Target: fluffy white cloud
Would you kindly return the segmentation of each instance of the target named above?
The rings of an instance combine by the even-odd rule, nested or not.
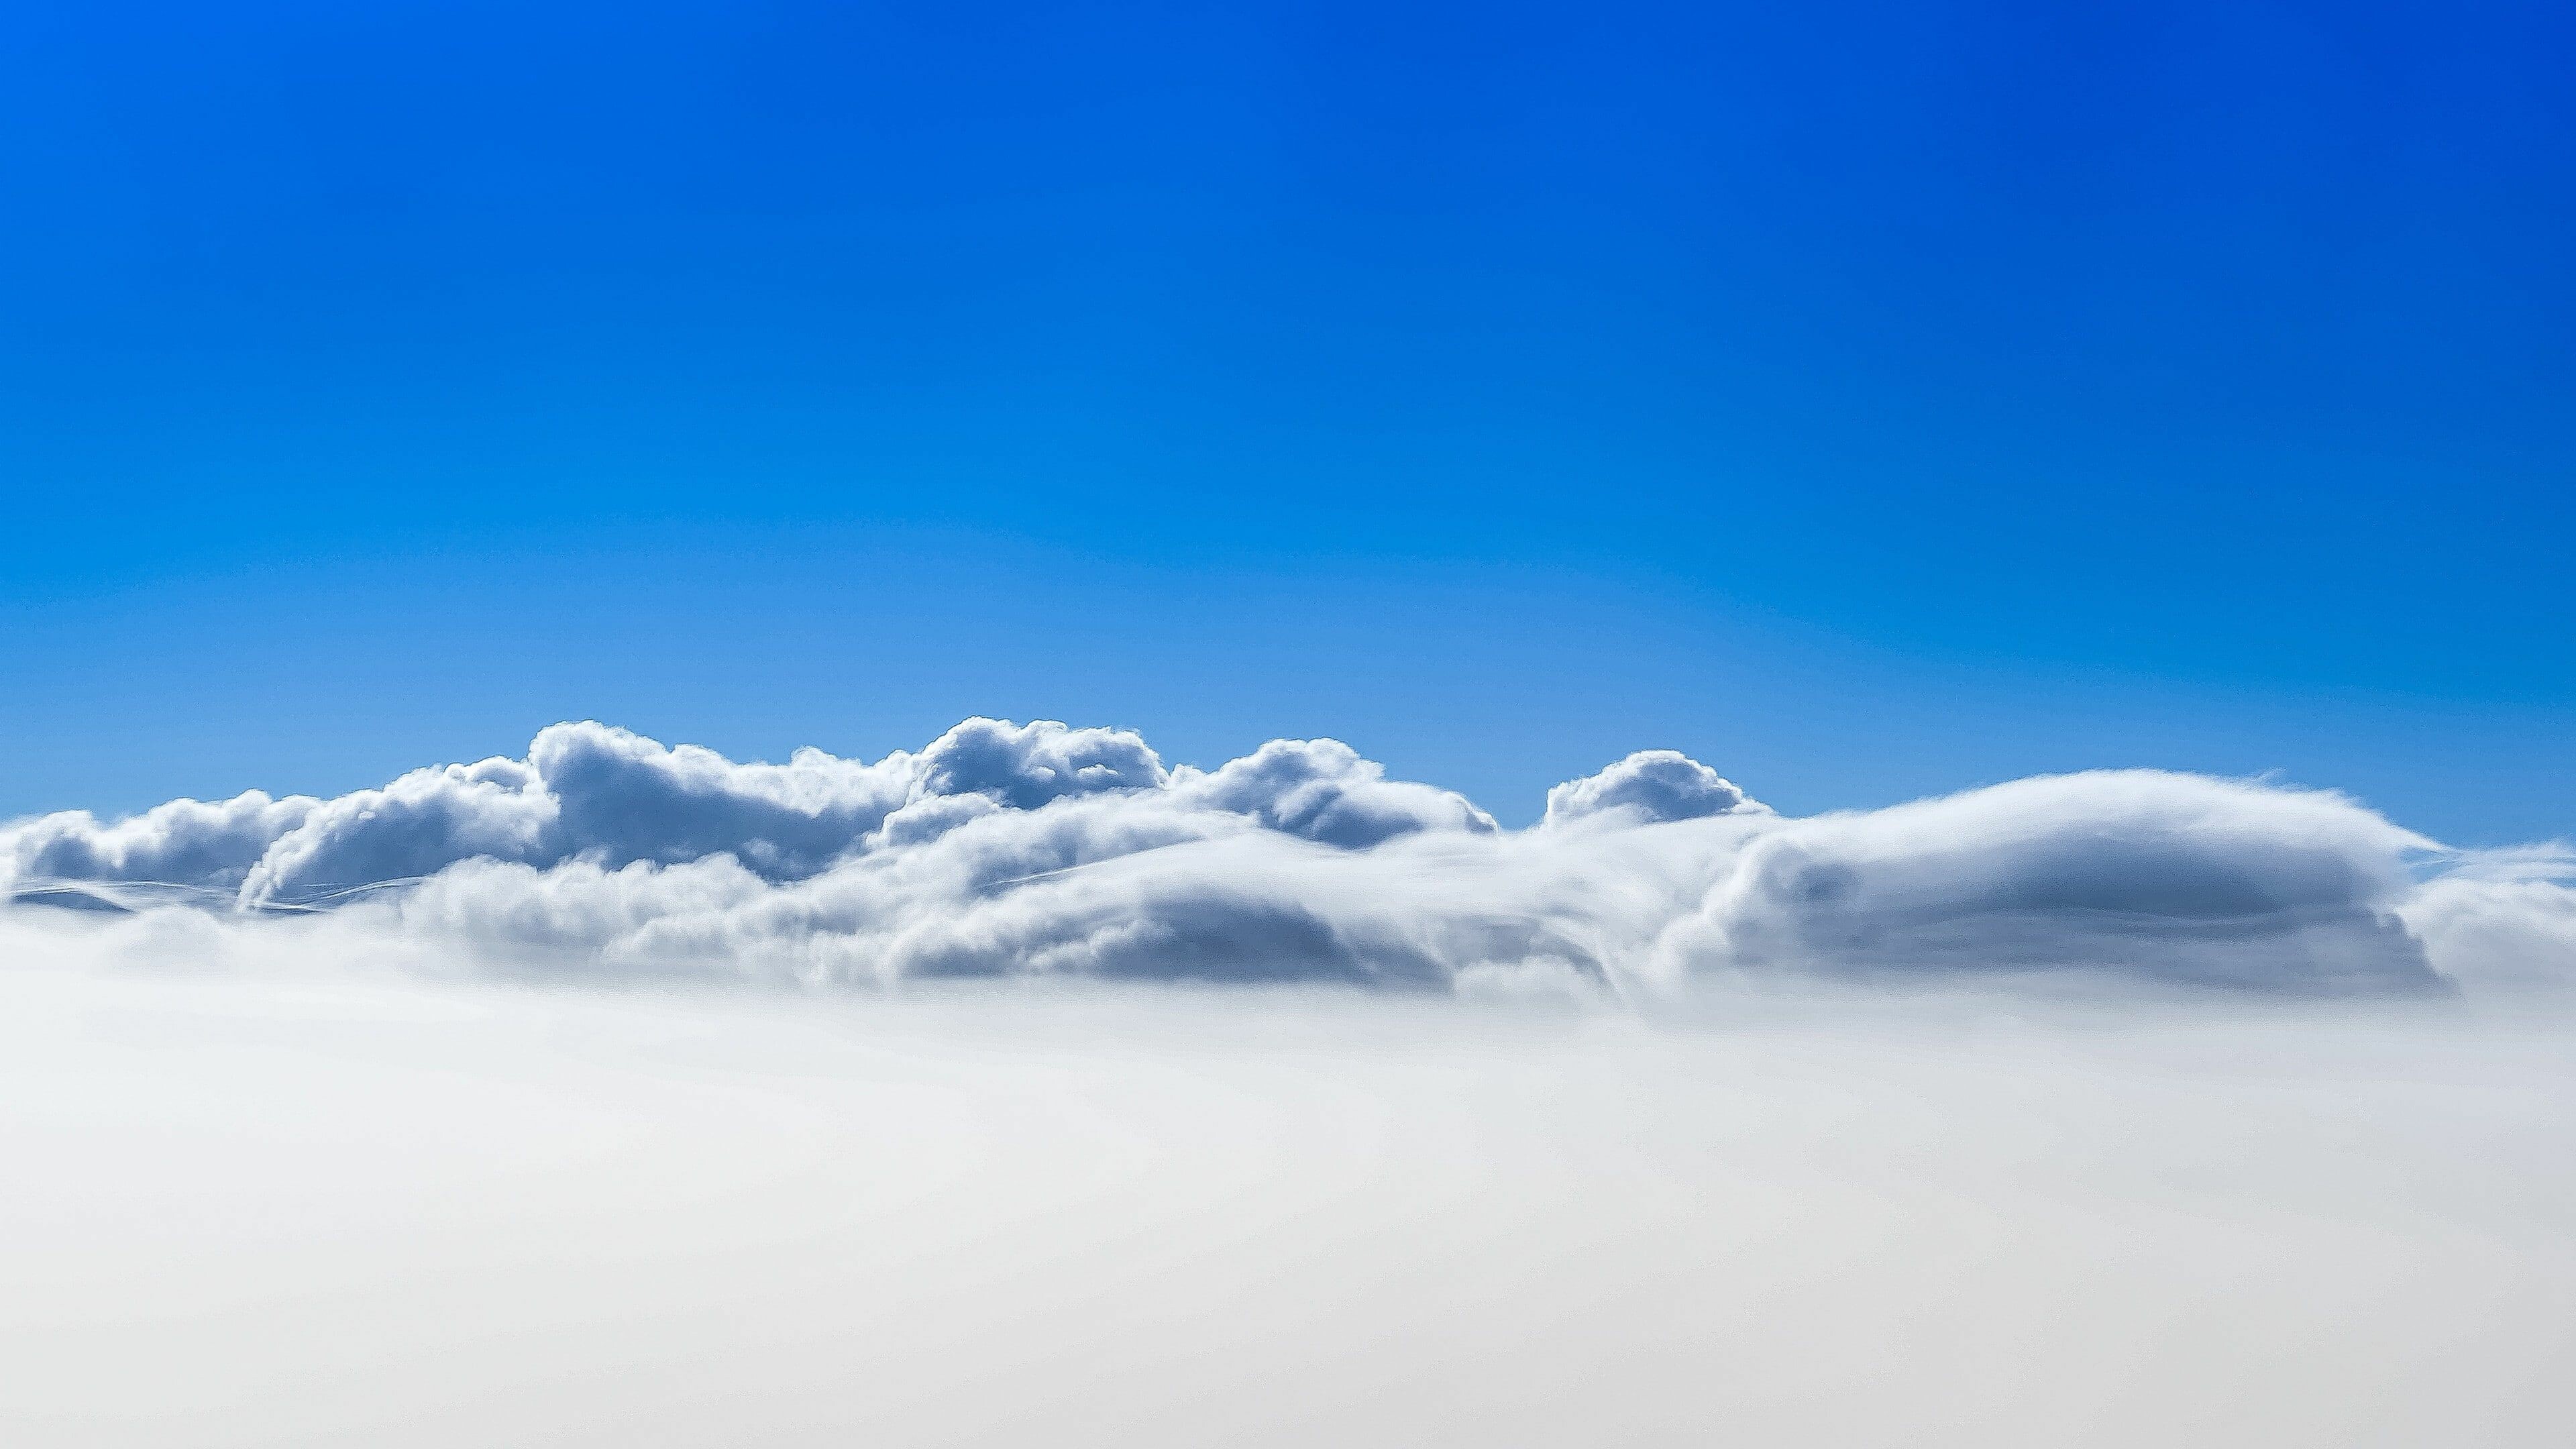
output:
[[[354,889],[416,879],[469,860],[538,865],[678,863],[724,854],[772,880],[801,879],[870,844],[903,843],[993,808],[1031,809],[1054,800],[1101,791],[1160,789],[1169,778],[1152,750],[1131,732],[975,719],[961,724],[917,755],[899,751],[871,764],[800,749],[787,764],[737,763],[697,746],[668,747],[628,731],[590,722],[552,726],[537,735],[525,760],[497,759],[413,771],[385,786],[324,801],[250,793],[225,802],[176,801],[127,820],[104,824],[86,812],[66,812],[0,829],[0,863],[16,881],[58,880],[237,891],[245,905],[289,905],[329,899]],[[871,840],[900,811],[899,828]]]
[[[2411,886],[2405,863],[2437,847],[2339,796],[2156,772],[2118,771],[2033,779],[1917,804],[1791,823],[1756,840],[1664,946],[1686,963],[1873,973],[2078,968],[2182,981],[2313,987],[2434,984],[2427,958],[2396,915]]]
[[[1231,981],[1310,980],[1421,988],[1548,981],[1657,992],[1727,971],[1898,976],[2055,970],[2281,989],[2422,989],[2453,978],[2566,975],[2576,959],[2576,890],[2544,869],[2497,875],[2337,795],[2139,770],[2036,779],[1888,809],[1797,819],[1774,814],[1707,767],[1671,751],[1644,752],[1551,791],[1543,825],[1510,832],[1458,794],[1396,779],[1335,740],[1275,741],[1216,769],[1170,768],[1134,733],[971,719],[922,750],[864,763],[805,749],[783,764],[744,764],[589,722],[544,730],[525,757],[424,770],[336,799],[182,801],[115,823],[67,813],[0,828],[0,865],[22,900],[73,882],[87,896],[141,904],[145,887],[188,890],[248,931],[279,908],[322,906],[353,953],[521,971],[762,977],[824,983],[1011,975]]]
[[[558,802],[543,790],[533,769],[514,760],[416,770],[379,789],[364,790],[321,803],[269,845],[242,882],[242,899],[254,903],[302,903],[377,884],[426,876],[464,859],[553,860],[561,855]]]
[[[113,823],[102,823],[86,810],[48,815],[0,829],[0,869],[8,880],[150,881],[221,890],[236,888],[275,843],[298,825],[322,802],[303,796],[274,799],[262,792],[252,791],[222,802],[176,800]]]
[[[2562,846],[2537,850],[2495,852],[2470,859],[2409,895],[2400,912],[2408,928],[2421,942],[2436,969],[2467,986],[2576,985],[2576,860]]]
[[[1071,729],[1060,723],[1042,720],[1023,727],[989,719],[972,719],[958,725],[924,751],[915,770],[920,794],[949,797],[978,792],[1012,808],[1034,808],[1063,797],[1109,790],[1155,788],[1167,781],[1160,758],[1133,732],[1102,729]]]
[[[1490,833],[1496,829],[1494,819],[1460,795],[1421,784],[1383,779],[1383,768],[1337,740],[1276,740],[1210,774],[1184,776],[1180,794],[1212,808],[1255,816],[1267,827],[1310,840],[1347,848],[1369,847],[1414,831],[1446,829]]]
[[[1633,822],[1671,821],[1767,808],[1749,799],[1741,789],[1709,767],[1673,750],[1639,751],[1593,775],[1556,786],[1549,791],[1545,819],[1549,825],[1561,825],[1614,813]]]

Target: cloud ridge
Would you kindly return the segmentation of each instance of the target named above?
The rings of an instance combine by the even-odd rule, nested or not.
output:
[[[1541,823],[1513,831],[1458,793],[1396,778],[1339,740],[1276,740],[1213,769],[1169,765],[1133,731],[975,718],[917,750],[866,761],[803,748],[782,764],[748,763],[591,721],[547,727],[523,756],[426,768],[345,796],[175,801],[118,821],[70,811],[0,826],[0,884],[13,902],[201,918],[246,952],[283,930],[325,931],[360,956],[607,978],[714,975],[833,984],[992,977],[1331,982],[1406,989],[1554,986],[1654,995],[1717,976],[1772,973],[1885,980],[2048,973],[2267,990],[2427,990],[2465,979],[2567,979],[2576,956],[2576,888],[2545,851],[2508,870],[2443,848],[2339,794],[2141,769],[2042,777],[1884,809],[1799,818],[1776,814],[1712,768],[1672,750],[1645,750],[1550,791]]]

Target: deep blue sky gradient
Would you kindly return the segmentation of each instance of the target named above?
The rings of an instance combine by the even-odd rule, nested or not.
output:
[[[2576,50],[2563,7],[2524,5],[1333,6],[287,5],[42,7],[0,30],[0,814],[266,787],[337,792],[428,761],[516,751],[542,723],[591,716],[753,757],[914,746],[967,712],[1136,725],[1171,757],[1212,763],[1275,734],[1326,733],[1525,820],[1546,786],[1642,745],[1682,747],[1789,810],[1867,804],[2050,769],[2151,764],[2341,786],[2446,839],[2490,844],[2576,829]]]

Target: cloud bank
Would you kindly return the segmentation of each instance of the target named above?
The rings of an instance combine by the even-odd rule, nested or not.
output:
[[[1344,992],[916,991],[894,994],[549,990],[340,972],[265,991],[205,971],[94,971],[70,943],[0,970],[0,1344],[10,1353],[0,1439],[15,1449],[888,1444],[934,1446],[1854,1445],[2561,1449],[2576,1408],[2576,1153],[2576,1069],[2567,1012],[2436,1000],[2040,999],[2032,992],[1747,991],[1724,1012],[1647,1015],[1529,1001],[1416,1003]],[[172,913],[174,944],[211,918]]]
[[[122,820],[65,812],[0,826],[0,882],[13,902],[204,918],[236,933],[327,932],[370,957],[420,956],[476,968],[624,977],[746,976],[828,984],[1011,976],[1344,983],[1437,990],[1546,983],[1653,993],[1728,974],[1917,978],[2050,972],[2274,990],[2424,990],[2472,979],[2563,978],[2576,960],[2576,899],[2560,856],[2463,857],[2337,794],[2146,770],[2039,778],[1883,809],[1794,819],[1770,810],[1709,767],[1672,751],[1644,751],[1551,790],[1539,825],[1509,831],[1461,794],[1387,775],[1342,742],[1279,740],[1212,770],[1170,765],[1132,731],[972,719],[930,744],[870,762],[801,749],[784,764],[746,763],[592,722],[548,727],[521,757],[428,768],[347,796],[176,801]]]

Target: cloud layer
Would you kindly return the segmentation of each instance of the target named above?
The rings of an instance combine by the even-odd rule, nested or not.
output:
[[[2563,1446],[2576,1408],[2574,1069],[2565,1008],[2482,1012],[2433,1001],[2045,1000],[2027,992],[1720,991],[1709,1014],[1596,1012],[1519,1002],[1430,1011],[1344,992],[918,991],[862,1000],[820,993],[524,990],[343,971],[266,991],[199,970],[96,970],[77,916],[0,923],[1,1341],[11,1352],[0,1439],[14,1449],[883,1444],[1122,1449],[1465,1445],[2336,1446]],[[14,931],[54,934],[55,948],[5,950]]]
[[[1511,832],[1458,793],[1396,779],[1337,740],[1275,741],[1213,770],[1168,765],[1134,732],[970,719],[922,749],[866,762],[803,749],[783,764],[743,763],[591,722],[547,728],[523,758],[434,767],[346,796],[177,801],[116,822],[73,811],[0,826],[0,881],[17,902],[200,913],[248,929],[332,929],[387,955],[416,949],[483,967],[573,974],[766,977],[825,983],[1001,976],[1340,982],[1435,989],[1555,983],[1657,992],[1729,972],[1886,977],[2056,971],[2275,990],[2422,989],[2463,977],[2562,977],[2576,957],[2576,899],[2555,856],[2468,861],[2336,794],[2157,772],[2124,770],[2035,779],[1876,811],[1784,818],[1703,764],[1671,751],[1645,751],[1551,790],[1540,825]]]

